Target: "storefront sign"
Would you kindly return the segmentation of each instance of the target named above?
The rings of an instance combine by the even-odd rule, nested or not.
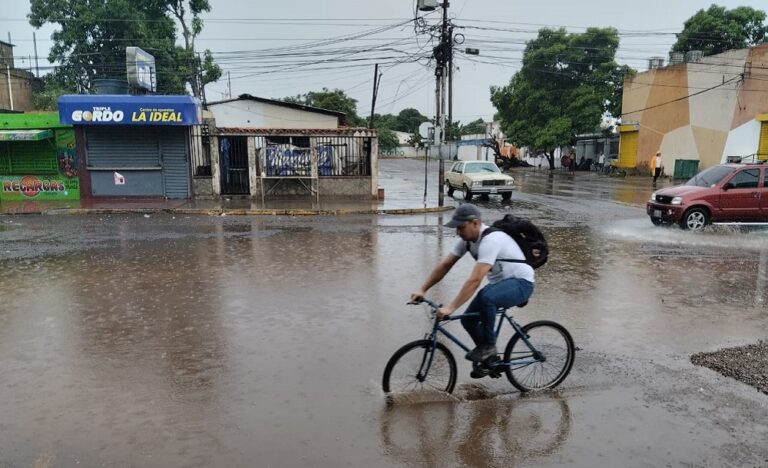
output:
[[[82,125],[176,125],[189,126],[201,123],[201,108],[199,100],[188,96],[130,96],[108,95],[66,95],[60,97],[58,101],[60,120],[63,124]]]
[[[127,77],[129,85],[145,89],[154,92],[156,88],[155,80],[156,74],[155,59],[152,55],[137,47],[126,47],[126,55]]]
[[[64,177],[56,176],[45,176],[28,175],[24,176],[0,176],[0,199],[9,201],[32,200],[78,199],[80,195],[79,190],[79,183],[77,179],[68,179]]]
[[[38,141],[47,139],[53,137],[53,132],[50,130],[41,130],[0,130],[0,141]]]

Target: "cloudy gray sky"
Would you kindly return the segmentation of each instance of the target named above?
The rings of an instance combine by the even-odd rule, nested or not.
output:
[[[210,0],[212,11],[204,16],[206,26],[197,43],[198,49],[210,49],[226,73],[219,82],[207,85],[208,100],[226,99],[231,89],[232,96],[244,93],[270,98],[300,94],[325,87],[341,89],[358,101],[358,112],[365,117],[370,111],[374,63],[380,63],[383,74],[376,109],[377,113],[396,113],[406,107],[415,107],[428,117],[434,113],[434,83],[433,64],[421,56],[428,56],[434,43],[428,34],[418,34],[413,27],[415,0],[292,0],[274,1]],[[450,0],[449,15],[466,41],[459,47],[480,48],[480,56],[457,56],[454,91],[454,119],[466,122],[479,118],[491,119],[495,110],[489,100],[489,86],[504,85],[520,66],[525,41],[532,39],[540,27],[564,27],[575,33],[591,26],[617,28],[622,36],[617,61],[645,71],[650,56],[665,56],[686,19],[712,2],[696,0],[645,0],[641,2],[618,2],[614,0]],[[34,66],[33,29],[25,20],[30,4],[23,0],[0,0],[0,40],[7,41],[9,32],[15,46],[16,66],[22,68]],[[36,32],[41,68],[50,65],[46,60],[54,26],[48,25]],[[764,9],[768,7],[764,0],[720,0],[717,4],[732,8],[743,5]],[[440,19],[437,12],[424,17],[426,25],[437,25]]]

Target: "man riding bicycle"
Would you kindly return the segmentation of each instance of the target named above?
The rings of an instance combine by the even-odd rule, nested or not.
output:
[[[493,231],[482,235],[490,227],[482,222],[480,209],[471,204],[463,204],[456,209],[451,220],[444,226],[456,229],[456,233],[460,238],[454,245],[450,253],[433,270],[420,288],[411,294],[411,301],[421,300],[430,288],[441,281],[463,255],[468,252],[477,260],[471,273],[453,300],[447,305],[437,310],[438,317],[443,318],[450,315],[467,301],[478,289],[484,276],[488,276],[488,283],[477,294],[466,309],[466,313],[475,312],[480,316],[462,318],[461,323],[476,344],[475,348],[466,355],[467,359],[477,363],[483,362],[497,354],[494,325],[498,308],[509,308],[526,302],[532,294],[534,286],[534,269],[525,262],[525,255],[513,238],[501,231]],[[479,378],[485,374],[472,372],[471,377]]]

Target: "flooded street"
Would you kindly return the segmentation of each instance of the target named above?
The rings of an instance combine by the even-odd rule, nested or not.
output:
[[[643,207],[651,192],[650,179],[616,180],[587,173],[571,176],[524,172],[514,174],[520,188],[508,203],[495,198],[475,201],[490,222],[509,211],[533,219],[547,235],[551,251],[549,263],[537,271],[535,292],[529,306],[512,312],[522,324],[541,318],[557,321],[569,329],[578,348],[572,372],[557,391],[522,397],[505,378],[471,380],[469,361],[452,345],[460,369],[454,395],[400,395],[388,406],[381,390],[381,375],[388,359],[402,344],[423,337],[430,324],[426,308],[405,305],[408,295],[451,248],[455,232],[440,227],[452,214],[241,217],[172,215],[0,216],[0,466],[261,466],[265,467],[520,466],[768,466],[768,395],[690,362],[691,354],[752,343],[768,337],[768,230],[715,227],[700,234],[652,226]],[[420,199],[423,161],[382,161],[381,186],[396,177]],[[449,301],[473,266],[468,256],[428,296],[438,301]],[[458,336],[468,338],[457,322],[452,325]]]

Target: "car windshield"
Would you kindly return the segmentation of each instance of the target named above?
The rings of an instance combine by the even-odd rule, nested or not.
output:
[[[494,163],[488,162],[486,163],[478,163],[466,164],[465,167],[464,173],[479,173],[486,172],[499,173],[500,171]]]
[[[685,185],[703,187],[712,187],[721,181],[724,177],[733,172],[736,168],[725,166],[714,166],[707,169],[698,174],[688,181]]]

